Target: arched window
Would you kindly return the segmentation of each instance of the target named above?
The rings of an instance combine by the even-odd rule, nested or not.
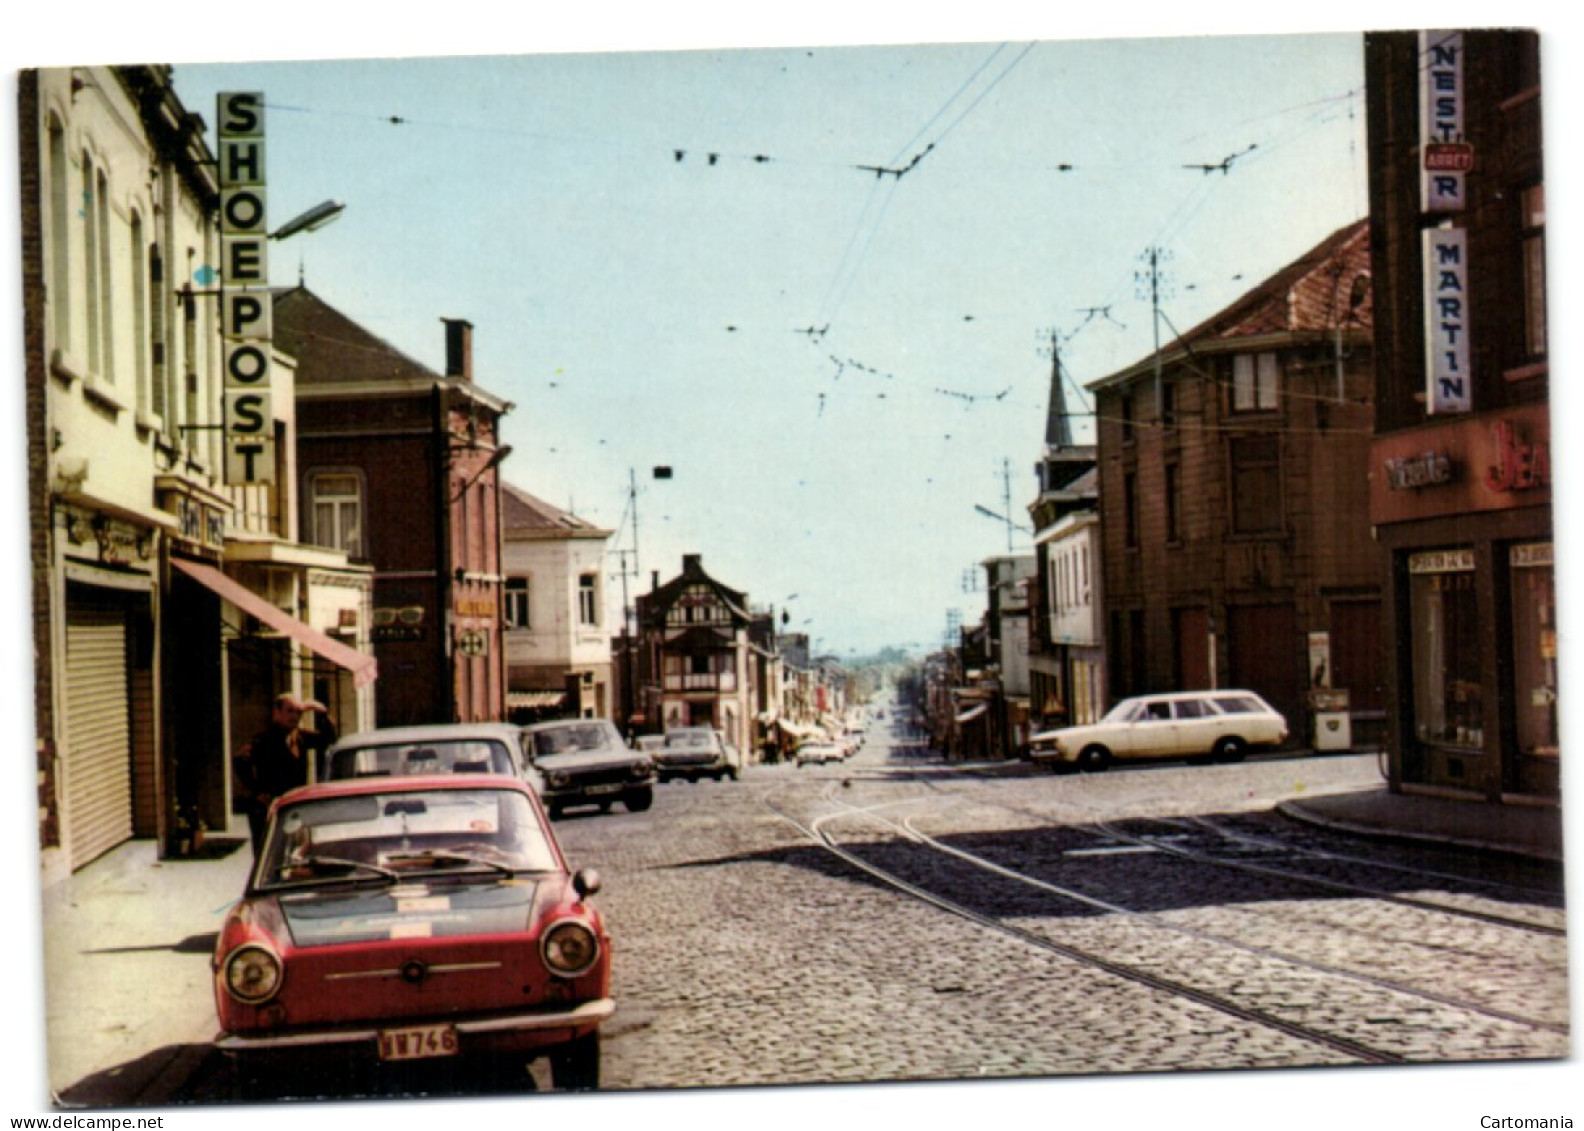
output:
[[[141,213],[134,211],[131,218],[130,235],[133,332],[132,347],[137,410],[147,413],[149,405],[149,375],[148,360],[152,346],[149,330],[148,307],[147,251]]]
[[[99,226],[97,220],[94,165],[91,155],[84,149],[81,160],[83,257],[84,264],[87,349],[87,361],[90,371],[97,374],[102,368],[100,331],[99,282],[100,255],[98,245]]]
[[[51,305],[56,348],[69,351],[71,344],[71,312],[69,220],[70,174],[64,127],[58,118],[51,114],[48,127],[50,249],[49,301]]]

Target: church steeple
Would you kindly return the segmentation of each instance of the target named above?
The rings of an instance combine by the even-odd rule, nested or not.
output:
[[[1045,438],[1046,450],[1071,448],[1073,443],[1071,424],[1066,407],[1059,352],[1060,332],[1053,328],[1051,335],[1051,355],[1052,363]]]

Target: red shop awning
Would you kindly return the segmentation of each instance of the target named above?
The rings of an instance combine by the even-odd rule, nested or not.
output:
[[[377,679],[377,660],[332,638],[291,616],[214,567],[172,557],[170,563],[240,610],[251,615],[327,660],[352,673],[355,687],[361,688]]]

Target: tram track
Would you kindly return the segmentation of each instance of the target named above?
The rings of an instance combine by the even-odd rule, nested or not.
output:
[[[1302,1025],[1241,1004],[1229,998],[1094,954],[981,912],[904,879],[845,848],[823,829],[824,817],[809,825],[764,799],[765,806],[832,855],[893,890],[985,929],[1014,939],[1029,946],[1132,983],[1206,1007],[1244,1022],[1271,1028],[1308,1043],[1319,1045],[1367,1064],[1407,1064],[1405,1056]],[[860,811],[850,807],[841,816]]]
[[[1182,818],[1168,817],[1120,818],[1109,815],[1096,806],[1067,801],[1061,806],[1082,814],[1083,823],[1070,825],[1098,840],[1121,842],[1205,865],[1304,886],[1334,894],[1350,895],[1551,937],[1567,937],[1565,927],[1416,896],[1409,896],[1359,883],[1325,877],[1309,872],[1230,858],[1188,848],[1165,838],[1147,836],[1121,828],[1119,821],[1132,820],[1208,830],[1224,838],[1279,851],[1288,855],[1423,878],[1434,883],[1452,882],[1493,892],[1505,891],[1519,898],[1556,898],[1555,893],[1425,868],[1402,865],[1339,853],[1317,851],[1279,841],[1230,833],[1212,820],[1201,817]],[[968,800],[1038,820],[1051,820],[1054,813],[974,797]],[[959,798],[961,793],[931,781],[929,790]]]
[[[969,922],[1095,970],[1208,1007],[1249,1023],[1269,1027],[1367,1064],[1407,1063],[1416,1057],[1406,1052],[1298,1021],[1238,999],[1236,990],[1193,983],[1206,976],[1201,969],[1178,977],[1143,968],[1162,964],[1156,957],[1131,962],[1066,942],[1011,920],[1041,917],[1042,912],[1020,908],[1013,916],[971,907],[972,878],[959,878],[944,890],[938,881],[920,882],[896,867],[876,862],[873,846],[866,852],[843,842],[828,827],[836,822],[858,820],[883,828],[891,839],[973,871],[967,875],[990,875],[1033,891],[1056,904],[1117,917],[1172,937],[1216,948],[1219,953],[1237,952],[1273,968],[1312,993],[1317,979],[1341,980],[1367,995],[1387,994],[1396,1006],[1419,1001],[1420,1007],[1448,1010],[1527,1030],[1567,1036],[1570,1026],[1310,958],[1215,932],[1164,920],[1161,916],[1061,885],[946,843],[918,829],[915,816],[895,821],[877,811],[927,800],[917,797],[864,808],[846,802],[834,782],[821,799],[837,808],[809,821],[801,820],[763,797],[761,802],[818,846],[887,887]],[[1473,915],[1480,921],[1519,930],[1536,930],[1536,924],[1489,915]],[[1151,851],[1161,850],[1147,838],[1124,836],[1121,840]],[[1381,898],[1369,889],[1353,889],[1350,894]],[[1455,912],[1432,902],[1424,911]],[[1110,829],[1094,835],[1114,838],[1119,830]]]
[[[1397,905],[1553,937],[1566,937],[1566,929],[1528,919],[1460,906],[1418,896],[1410,896],[1343,880],[1336,880],[1290,869],[1223,857],[1189,848],[1164,838],[1145,836],[1121,829],[1114,822],[1102,821],[1094,826],[1107,836],[1201,864],[1298,884],[1333,893],[1365,897]],[[1439,880],[1454,879],[1470,885],[1479,885],[1483,882],[1434,871],[1353,859],[1356,866],[1371,867]],[[1336,854],[1322,854],[1288,845],[1266,842],[1289,855],[1307,855],[1316,859],[1341,860]],[[1196,818],[1190,824],[1215,831],[1214,824]],[[1183,826],[1184,822],[1167,819],[1154,819],[1163,824]],[[1232,838],[1252,843],[1248,838]]]

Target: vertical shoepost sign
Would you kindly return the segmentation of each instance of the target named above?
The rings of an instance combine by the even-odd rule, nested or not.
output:
[[[271,364],[272,338],[272,304],[269,292],[264,99],[261,92],[221,92],[217,97],[217,128],[221,223],[221,295],[224,387],[225,479],[232,484],[269,483],[275,479],[274,423]]]

